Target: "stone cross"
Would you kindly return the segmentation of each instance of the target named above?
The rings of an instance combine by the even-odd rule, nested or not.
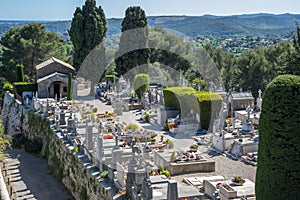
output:
[[[55,117],[56,121],[55,119],[55,129],[58,130],[59,130],[60,126],[59,128],[59,118],[57,114]]]
[[[250,119],[250,114],[251,110],[249,105],[246,109],[247,113],[247,120],[249,123]]]
[[[259,96],[258,98],[261,99],[263,97],[261,96],[262,92],[260,88],[258,92]]]
[[[46,113],[45,111],[46,116],[48,116],[49,104],[49,99],[47,97],[46,106]]]
[[[98,125],[98,133],[99,135],[102,134],[102,123],[101,121]]]

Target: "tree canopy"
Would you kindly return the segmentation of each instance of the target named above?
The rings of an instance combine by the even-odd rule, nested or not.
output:
[[[146,47],[148,47],[148,37],[147,20],[146,15],[143,9],[137,6],[127,8],[125,13],[125,17],[122,22],[122,34],[120,40],[119,46],[119,50],[116,54],[115,58],[116,68],[117,73],[122,74],[126,73],[127,71],[140,65],[147,64],[149,63],[150,55],[150,50]]]
[[[23,27],[17,28],[13,28],[2,36],[0,42],[2,46],[3,52],[1,60],[2,64],[0,72],[2,77],[5,77],[8,81],[12,82],[16,80],[16,66],[24,65],[24,71],[27,78],[34,79],[35,75],[35,66],[40,63],[51,57],[55,57],[59,59],[66,60],[66,52],[63,41],[61,39],[57,34],[51,32],[47,32],[45,26],[43,26],[39,23],[29,23]]]
[[[78,70],[81,65],[86,57],[95,47],[103,42],[107,30],[105,14],[101,6],[97,7],[95,0],[86,0],[85,5],[81,8],[77,7],[74,13],[69,32],[70,38],[74,46],[74,55],[73,66]]]

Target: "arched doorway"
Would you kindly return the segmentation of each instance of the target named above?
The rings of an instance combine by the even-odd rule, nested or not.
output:
[[[60,81],[54,81],[56,82],[52,82],[48,88],[49,97],[53,98],[58,97],[56,98],[65,97],[67,92],[67,87],[65,83]]]

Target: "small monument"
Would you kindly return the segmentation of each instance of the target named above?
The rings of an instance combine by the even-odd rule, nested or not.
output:
[[[250,119],[250,115],[251,109],[249,105],[246,109],[247,113],[247,117],[242,126],[242,132],[243,134],[247,134],[251,132],[252,130],[252,124]]]
[[[68,118],[68,122],[67,131],[68,133],[72,133],[76,134],[76,128],[74,119],[72,117],[72,112],[71,110],[70,117]]]
[[[61,109],[60,116],[60,122],[59,120],[60,125],[66,125],[65,114],[66,113],[62,110]]]
[[[85,137],[85,142],[86,148],[88,151],[93,150],[93,140],[92,136],[93,124],[90,122],[86,121]]]
[[[261,97],[262,92],[260,88],[258,92],[259,95],[257,99],[257,107],[256,105],[257,111],[261,111],[262,109],[262,95]]]

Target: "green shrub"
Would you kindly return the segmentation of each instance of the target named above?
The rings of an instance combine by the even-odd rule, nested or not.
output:
[[[259,142],[258,161],[255,187],[256,195],[256,199],[261,200],[269,199],[276,200],[286,199],[293,200],[299,199],[300,174],[299,165],[300,161],[299,157],[300,153],[300,127],[300,76],[287,75],[283,75],[275,78],[267,87],[263,97],[262,111],[259,123]]]
[[[218,116],[219,112],[221,108],[222,98],[219,94],[204,91],[198,92],[192,88],[188,87],[174,87],[170,88],[165,88],[163,91],[165,103],[165,107],[172,107],[177,109],[181,112],[181,116],[184,118],[189,115],[192,109],[195,113],[199,113],[200,117],[201,125],[202,128],[207,129],[210,127],[212,127],[213,119]]]
[[[101,171],[100,176],[102,178],[106,178],[108,175],[108,171],[106,170],[102,172]]]
[[[127,130],[135,131],[139,129],[139,126],[136,124],[130,123],[126,125],[124,129],[125,132],[129,131]]]
[[[68,74],[68,78],[67,93],[67,100],[72,100],[72,73],[70,73]]]
[[[205,129],[209,129],[209,127],[212,127],[213,120],[218,117],[221,108],[222,102],[222,97],[218,94],[210,92],[199,92],[195,95],[197,98],[199,106],[200,118],[201,127]]]
[[[139,99],[141,99],[143,95],[143,93],[147,91],[149,87],[150,83],[150,78],[148,74],[139,74],[135,75],[135,76],[133,80],[133,87]]]
[[[114,82],[115,80],[115,75],[107,75],[105,76],[106,80],[108,80],[112,83],[116,83]]]
[[[194,89],[190,87],[173,87],[169,88],[165,88],[163,91],[164,99],[165,103],[165,107],[171,107],[176,109],[180,111],[182,118],[189,117],[190,111],[193,109],[194,112],[198,112],[199,110],[197,103],[197,100],[194,95],[197,91]]]
[[[37,90],[37,85],[36,83],[24,82],[17,82],[13,83],[13,84],[15,92],[16,93],[18,93],[21,97],[22,95],[22,93],[27,91],[32,92],[36,92]]]
[[[169,131],[168,125],[166,124],[164,124],[162,130],[165,131]]]

